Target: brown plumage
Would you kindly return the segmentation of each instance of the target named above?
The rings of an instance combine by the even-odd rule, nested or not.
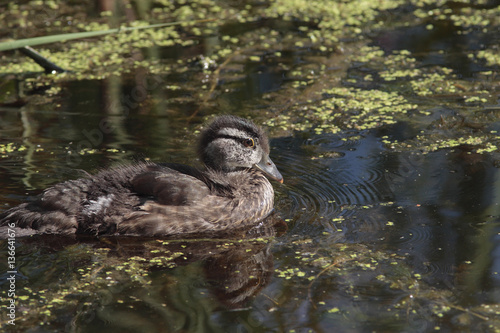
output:
[[[207,126],[200,136],[198,152],[207,169],[202,170],[178,164],[139,163],[103,171],[95,175],[54,185],[43,192],[35,201],[12,208],[0,215],[0,227],[13,223],[26,232],[20,234],[41,233],[107,235],[111,234],[157,236],[210,233],[250,227],[257,224],[273,211],[274,191],[264,174],[282,183],[282,177],[269,157],[268,139],[261,129],[249,121],[233,116],[220,116]]]

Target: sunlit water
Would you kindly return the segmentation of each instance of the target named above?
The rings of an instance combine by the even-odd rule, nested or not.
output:
[[[77,239],[54,236],[19,240],[16,252],[19,311],[24,310],[29,301],[40,300],[44,310],[27,319],[27,326],[48,320],[37,331],[58,330],[124,332],[212,331],[216,332],[349,331],[428,331],[439,325],[445,332],[485,319],[472,316],[464,319],[462,311],[435,319],[443,298],[452,299],[457,308],[499,301],[500,244],[498,218],[500,181],[496,164],[486,155],[470,154],[466,147],[440,150],[426,154],[416,152],[396,153],[382,143],[382,135],[405,135],[406,128],[388,127],[383,134],[376,131],[348,131],[337,134],[296,133],[285,137],[272,137],[271,156],[286,180],[283,185],[275,183],[277,229],[264,226],[240,242],[236,239],[176,241],[166,244],[153,240],[121,238]],[[0,159],[2,171],[0,201],[4,209],[29,199],[51,184],[83,176],[82,170],[92,173],[101,168],[142,158],[196,164],[194,130],[203,116],[182,92],[171,92],[167,97],[159,87],[151,85],[147,95],[154,96],[132,104],[122,98],[132,95],[137,82],[147,74],[135,73],[129,77],[68,83],[58,99],[43,107],[0,108],[0,140],[26,146],[28,151]],[[260,68],[249,66],[247,76],[226,85],[230,92],[222,97],[217,112],[251,114],[247,108],[258,105],[263,93],[279,90],[285,73],[268,65]],[[172,84],[187,78],[171,76],[161,79]],[[7,271],[6,260],[1,260],[1,272]],[[114,129],[106,131],[103,119]],[[178,56],[170,52],[163,54],[165,58]],[[44,303],[45,294],[53,303]],[[8,243],[2,242],[4,254]]]

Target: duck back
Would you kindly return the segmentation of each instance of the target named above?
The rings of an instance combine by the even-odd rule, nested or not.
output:
[[[132,209],[140,203],[140,197],[132,194],[131,180],[139,174],[146,172],[152,166],[144,163],[103,171],[95,175],[75,180],[71,180],[57,184],[47,189],[32,202],[25,203],[8,210],[0,215],[0,225],[4,226],[13,223],[19,228],[35,230],[40,233],[52,233],[65,234],[84,233],[97,234],[113,232],[108,228],[112,228],[113,222],[119,220],[124,213]]]
[[[231,229],[245,228],[263,219],[272,211],[273,201],[273,190],[267,179],[256,171],[240,171],[229,175],[212,171],[204,172],[188,166],[177,164],[138,163],[130,166],[124,166],[104,171],[88,177],[57,184],[47,189],[35,200],[12,208],[0,215],[0,226],[6,226],[13,223],[27,234],[42,233],[47,234],[128,235],[161,236],[215,232]]]

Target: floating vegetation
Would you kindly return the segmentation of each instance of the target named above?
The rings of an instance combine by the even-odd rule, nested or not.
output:
[[[487,66],[493,66],[497,67],[500,66],[500,56],[498,51],[499,50],[495,48],[493,49],[485,50],[481,50],[476,53],[476,57],[479,59],[483,59],[486,63]],[[473,57],[473,54],[470,54],[471,57]]]
[[[289,268],[283,267],[276,269],[275,276],[286,281],[284,285],[293,285],[295,291],[294,295],[302,299],[315,309],[321,313],[336,314],[336,319],[342,321],[347,316],[351,319],[357,316],[362,309],[367,290],[385,289],[390,295],[380,305],[384,310],[379,312],[377,321],[382,322],[391,318],[397,318],[411,321],[424,318],[428,320],[438,320],[444,316],[473,316],[482,320],[488,320],[490,315],[498,316],[498,311],[490,311],[489,307],[469,309],[457,306],[449,298],[453,296],[449,290],[432,287],[426,283],[425,277],[420,274],[413,273],[411,268],[406,266],[404,257],[380,251],[374,251],[360,245],[350,244],[332,244],[329,249],[310,252],[311,247],[307,243],[295,247],[297,258],[301,263],[300,268],[293,266]],[[346,295],[359,301],[354,305],[345,303],[340,299],[329,299],[323,297],[323,290],[328,290],[333,282],[341,295]],[[360,271],[365,271],[363,278],[360,278]],[[289,301],[282,298],[283,306]]]
[[[6,144],[0,144],[0,157],[5,158],[5,157],[9,157],[11,153],[18,152],[22,152],[28,149],[23,145],[19,145],[12,143],[8,143]]]
[[[261,237],[253,239],[224,240],[216,239],[203,239],[187,241],[163,240],[138,241],[130,240],[130,245],[126,239],[101,239],[95,243],[68,245],[54,254],[48,253],[41,249],[20,259],[20,266],[34,258],[29,257],[36,255],[45,262],[34,272],[29,272],[30,267],[20,268],[21,272],[30,274],[30,281],[18,279],[16,295],[19,311],[16,325],[55,327],[67,325],[68,314],[72,314],[71,322],[84,324],[89,317],[99,316],[104,306],[110,305],[117,306],[121,304],[127,309],[140,308],[144,305],[160,304],[171,300],[163,299],[156,291],[163,288],[156,278],[158,272],[167,275],[175,268],[201,270],[201,266],[195,262],[203,258],[211,258],[215,262],[221,253],[245,253],[238,256],[248,256],[252,261],[252,256],[262,256],[261,250],[270,239]],[[167,280],[180,286],[190,282],[183,280],[174,274],[170,274]],[[7,303],[0,305],[1,313],[6,313]],[[2,315],[1,327],[8,327],[5,319]],[[40,247],[50,246],[41,239]],[[6,299],[7,289],[0,292]],[[223,262],[229,265],[230,261],[223,258]],[[251,274],[260,274],[255,269]],[[151,296],[144,298],[144,292]],[[54,286],[53,280],[58,281]],[[223,257],[232,257],[226,254]]]

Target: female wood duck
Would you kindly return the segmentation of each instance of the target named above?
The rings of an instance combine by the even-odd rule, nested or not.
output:
[[[198,152],[206,168],[202,170],[179,164],[140,163],[107,170],[86,178],[67,181],[46,189],[35,201],[12,208],[0,215],[0,226],[10,225],[14,222],[17,228],[24,228],[35,233],[110,235],[130,235],[159,236],[224,232],[256,225],[273,211],[274,191],[266,176],[283,183],[283,178],[269,157],[268,139],[262,130],[250,121],[234,116],[219,116],[207,126],[200,136]]]

